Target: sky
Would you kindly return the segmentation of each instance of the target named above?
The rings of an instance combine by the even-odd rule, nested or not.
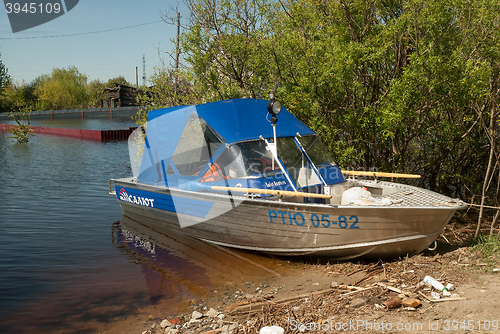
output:
[[[40,75],[50,74],[53,68],[66,68],[73,66],[88,77],[88,82],[98,79],[104,82],[121,75],[132,84],[136,84],[136,66],[138,70],[139,85],[142,85],[143,69],[143,55],[146,61],[146,78],[149,79],[155,68],[164,63],[168,66],[174,62],[165,51],[174,53],[177,27],[162,21],[161,14],[175,15],[175,7],[179,8],[182,19],[186,20],[189,14],[181,0],[80,0],[74,8],[58,18],[35,27],[15,33],[12,32],[5,6],[0,5],[0,59],[15,83],[19,84],[31,82]],[[71,36],[61,36],[61,35],[75,34]],[[100,32],[106,30],[112,31]]]

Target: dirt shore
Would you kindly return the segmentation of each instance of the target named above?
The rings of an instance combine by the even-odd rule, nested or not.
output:
[[[238,280],[227,283],[197,300],[189,300],[181,312],[174,314],[163,314],[161,310],[154,307],[146,308],[133,317],[116,321],[101,328],[101,333],[172,333],[258,333],[262,327],[275,325],[283,328],[286,333],[326,333],[331,332],[362,333],[500,333],[500,263],[485,263],[482,257],[470,247],[449,247],[439,248],[433,252],[427,251],[419,255],[385,262],[359,263],[348,262],[334,263],[313,263],[302,260],[292,261],[283,260],[280,264],[283,268],[279,273],[250,281]],[[444,296],[435,289],[421,283],[425,276],[431,276],[445,284],[451,283],[455,287],[450,296]],[[384,303],[394,298],[406,303],[410,298],[413,306],[401,306],[388,310]],[[433,294],[440,298],[434,299]]]

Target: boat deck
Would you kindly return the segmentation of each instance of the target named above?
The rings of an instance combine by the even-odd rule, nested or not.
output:
[[[465,207],[465,204],[461,200],[451,198],[429,190],[408,185],[402,184],[392,183],[381,181],[366,181],[358,183],[359,185],[383,189],[387,187],[391,189],[391,193],[386,195],[378,196],[376,198],[392,200],[391,201],[390,207]]]

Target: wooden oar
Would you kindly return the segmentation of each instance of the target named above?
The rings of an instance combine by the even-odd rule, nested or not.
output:
[[[342,170],[341,172],[346,175],[362,176],[383,177],[405,178],[420,178],[421,176],[422,175],[394,173],[380,172],[358,171]]]
[[[332,197],[331,195],[320,194],[310,193],[299,192],[279,190],[267,189],[250,188],[230,187],[217,186],[213,186],[210,188],[214,190],[229,191],[236,192],[253,193],[283,196],[295,196],[302,197],[323,198],[328,199]]]

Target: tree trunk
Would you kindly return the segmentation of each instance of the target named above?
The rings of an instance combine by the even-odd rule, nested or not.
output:
[[[495,95],[492,99],[492,108],[490,116],[490,123],[488,129],[487,129],[489,133],[488,137],[490,141],[490,152],[487,170],[486,173],[483,185],[480,211],[479,212],[478,222],[476,230],[474,237],[477,237],[479,235],[480,227],[484,209],[483,205],[484,206],[486,198],[486,194],[489,187],[488,185],[490,180],[490,178],[493,173],[492,168],[493,162],[493,158],[495,154],[495,142],[494,138],[495,134],[494,127],[495,127],[496,105],[496,98]]]

